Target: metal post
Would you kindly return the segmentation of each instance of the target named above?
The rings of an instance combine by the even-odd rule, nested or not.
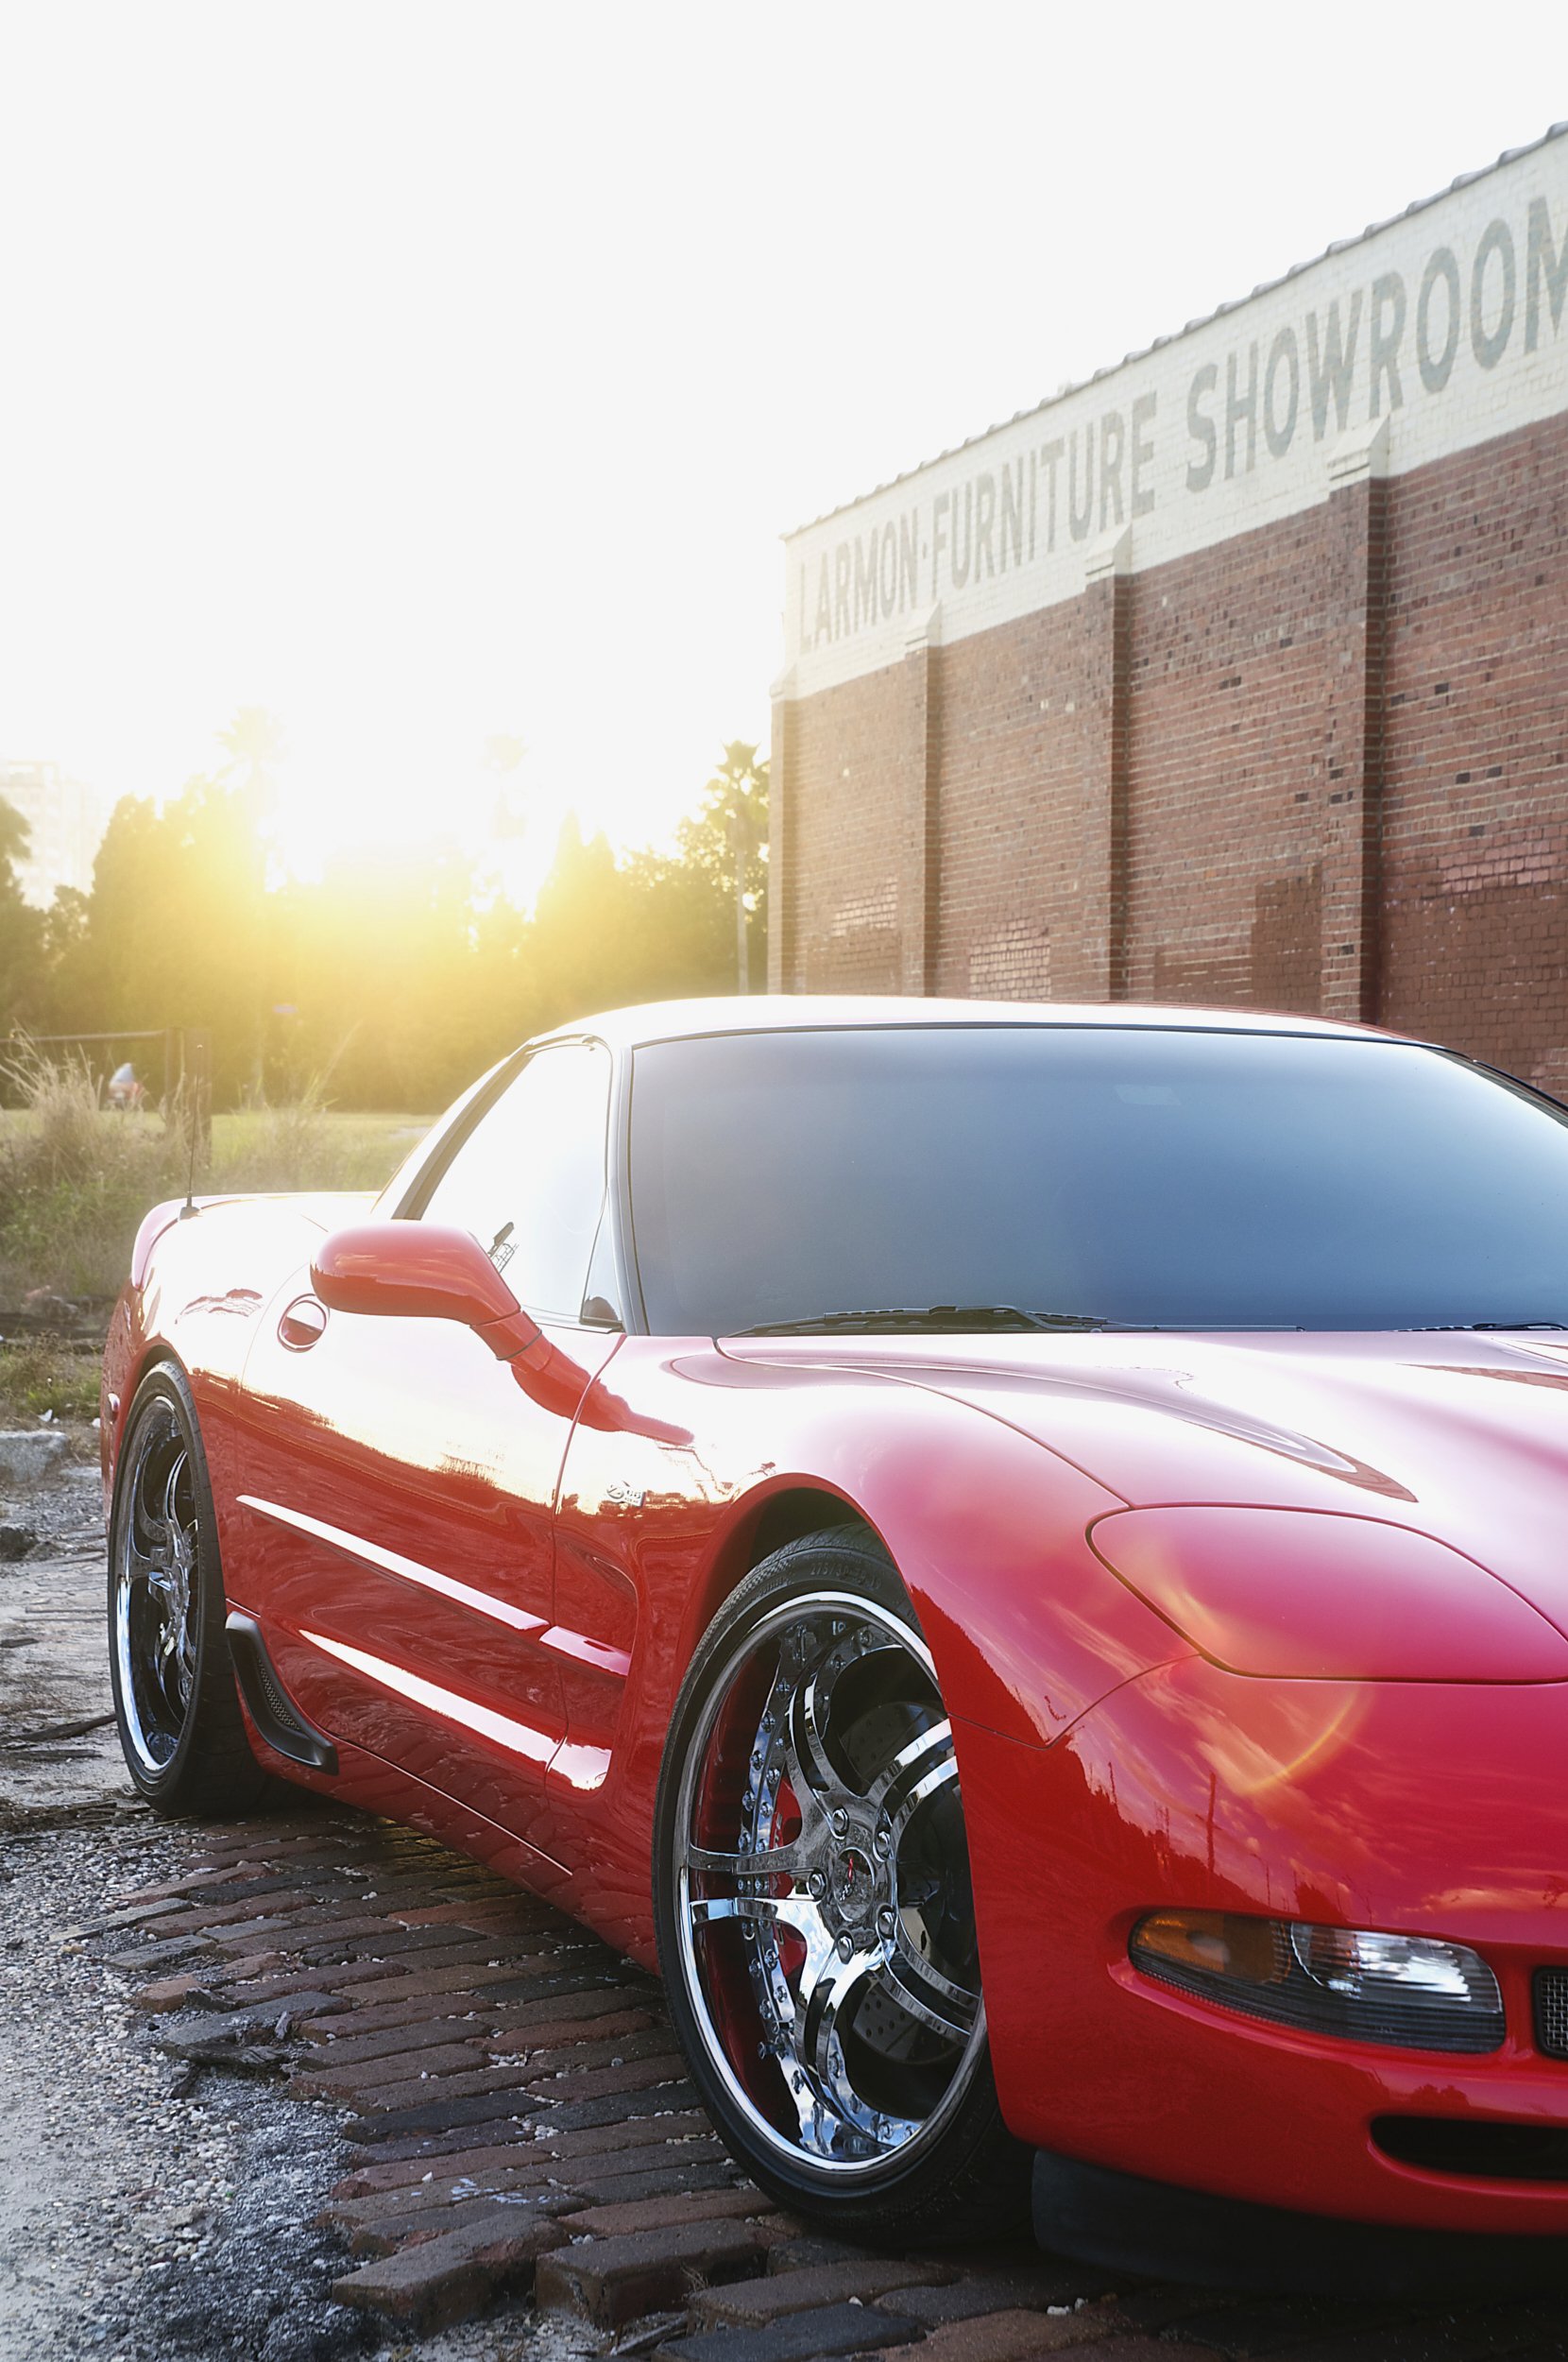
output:
[[[195,1127],[195,1136],[204,1155],[210,1155],[212,1140],[212,1107],[210,1034],[204,1029],[191,1029],[186,1036],[191,1079],[191,1119]]]

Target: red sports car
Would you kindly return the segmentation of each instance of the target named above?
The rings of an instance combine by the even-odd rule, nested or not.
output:
[[[795,1000],[646,1007],[561,1030],[509,1057],[458,1103],[378,1199],[277,1197],[163,1205],[144,1224],[105,1356],[103,1423],[114,1693],[131,1777],[159,1810],[243,1808],[275,1774],[437,1830],[660,1966],[690,2067],[733,2152],[766,2189],[848,2232],[911,2236],[997,2229],[1028,2207],[1049,2243],[1242,2274],[1281,2231],[1298,2279],[1341,2234],[1450,2257],[1467,2233],[1540,2258],[1568,2227],[1568,1112],[1526,1087],[1437,1047],[1314,1020],[1181,1010]]]

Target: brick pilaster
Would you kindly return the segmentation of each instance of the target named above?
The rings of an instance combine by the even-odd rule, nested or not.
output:
[[[940,609],[934,608],[907,643],[903,668],[904,725],[896,758],[900,775],[901,836],[898,864],[898,905],[900,938],[900,992],[905,996],[924,997],[936,989],[940,891],[939,831],[939,787]]]
[[[1374,432],[1343,443],[1331,457],[1326,608],[1331,620],[1325,650],[1326,688],[1323,722],[1321,963],[1321,1014],[1351,1021],[1375,1021],[1379,1007],[1383,730],[1388,428],[1385,420]]]
[[[1127,982],[1127,828],[1131,610],[1131,531],[1126,531],[1097,547],[1088,558],[1080,608],[1080,656],[1077,707],[1080,750],[1078,792],[1077,939],[1065,936],[1053,964],[1052,995],[1066,1000],[1099,1002],[1125,997]]]

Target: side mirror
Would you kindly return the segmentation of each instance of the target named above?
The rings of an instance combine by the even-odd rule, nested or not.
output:
[[[452,1320],[475,1329],[500,1360],[510,1361],[537,1344],[542,1336],[475,1239],[466,1231],[411,1221],[380,1221],[349,1226],[331,1233],[318,1248],[311,1265],[312,1289],[329,1309],[347,1312]]]

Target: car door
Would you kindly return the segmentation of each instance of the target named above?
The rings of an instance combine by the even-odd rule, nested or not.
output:
[[[619,1343],[619,1327],[581,1317],[604,1202],[610,1059],[603,1045],[586,1039],[539,1049],[419,1180],[404,1217],[470,1231],[556,1348],[570,1382],[532,1393],[477,1333],[453,1321],[328,1310],[311,1292],[308,1268],[270,1311],[245,1367],[243,1469],[235,1513],[247,1521],[244,1558],[262,1566],[263,1623],[281,1675],[304,1712],[333,1737],[411,1772],[554,1857],[545,1775],[566,1732],[561,1644],[554,1629],[554,1512],[561,1465],[579,1395]]]

